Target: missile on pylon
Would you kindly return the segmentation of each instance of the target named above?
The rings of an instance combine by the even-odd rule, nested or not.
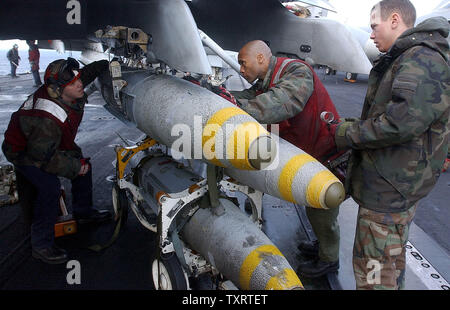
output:
[[[163,74],[156,74],[142,70],[137,71],[125,71],[121,73],[121,87],[120,94],[105,82],[102,86],[102,95],[108,103],[105,107],[113,114],[134,124],[145,133],[162,144],[182,153],[185,158],[201,159],[217,166],[248,170],[258,170],[265,167],[271,163],[276,154],[276,147],[271,144],[271,134],[252,117],[244,111],[206,89],[179,78]],[[113,86],[115,81],[113,72]]]
[[[226,174],[236,180],[257,190],[293,203],[304,205],[314,208],[327,209],[338,207],[345,200],[345,191],[343,186],[339,179],[324,166],[314,158],[305,152],[283,139],[279,137],[278,150],[277,155],[271,165],[264,170],[256,171],[241,171],[231,168],[225,170]]]

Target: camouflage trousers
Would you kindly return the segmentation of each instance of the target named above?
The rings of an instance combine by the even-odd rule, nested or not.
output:
[[[406,257],[405,246],[408,240],[409,232],[409,228],[415,214],[417,204],[406,211],[397,213],[382,213],[369,210],[360,206],[358,214],[357,224],[353,252],[353,266],[356,283],[356,289],[386,289],[395,290],[404,288],[405,279]]]

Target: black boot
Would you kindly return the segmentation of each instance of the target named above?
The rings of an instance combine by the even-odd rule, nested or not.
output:
[[[76,215],[75,213],[75,218],[79,224],[88,224],[92,223],[99,224],[111,220],[112,216],[110,211],[108,210],[102,210],[92,209],[92,211],[87,215]]]
[[[301,241],[298,246],[298,248],[301,252],[301,254],[308,256],[314,257],[318,257],[319,253],[319,244],[318,240],[313,240],[315,241]]]
[[[60,264],[65,263],[68,259],[67,252],[63,249],[60,248],[55,245],[52,246],[47,248],[38,249],[34,248],[32,250],[32,255],[33,257],[42,261],[49,264]]]
[[[328,273],[337,272],[339,268],[339,261],[331,262],[326,262],[319,259],[317,259],[300,264],[298,268],[298,273],[303,276],[310,278],[316,278],[324,275]]]

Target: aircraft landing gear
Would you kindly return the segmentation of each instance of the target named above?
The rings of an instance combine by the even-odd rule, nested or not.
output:
[[[112,191],[112,198],[114,213],[114,221],[117,222],[120,218],[121,222],[121,228],[122,230],[125,226],[127,222],[129,205],[128,200],[125,189],[120,189],[118,185],[114,184]]]
[[[355,73],[347,72],[346,74],[346,78],[344,80],[348,82],[356,82],[357,77],[357,73]]]
[[[336,75],[336,70],[331,69],[333,68],[327,67],[325,69],[325,74],[328,75]]]
[[[152,260],[151,271],[151,276],[154,286],[156,290],[185,290],[189,289],[189,284],[187,275],[184,271],[175,253],[173,252],[167,254],[161,254],[160,258],[156,257]]]

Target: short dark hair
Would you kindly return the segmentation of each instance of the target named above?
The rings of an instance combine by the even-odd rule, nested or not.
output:
[[[392,14],[395,12],[400,14],[405,24],[409,27],[413,27],[415,23],[416,19],[416,10],[413,4],[408,0],[382,0],[372,8],[372,12],[378,6],[380,7],[381,19],[385,20]]]

